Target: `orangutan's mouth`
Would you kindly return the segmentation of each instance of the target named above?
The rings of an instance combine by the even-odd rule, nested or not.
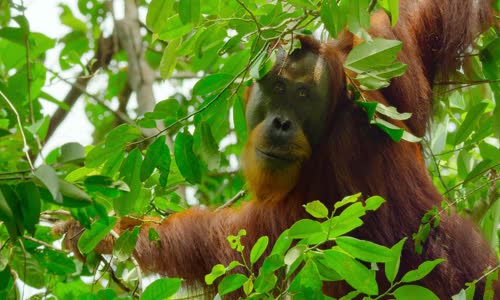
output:
[[[276,160],[286,162],[291,162],[295,161],[294,157],[283,153],[272,152],[270,151],[265,151],[258,148],[255,149],[255,150],[258,156],[262,157],[267,160]]]

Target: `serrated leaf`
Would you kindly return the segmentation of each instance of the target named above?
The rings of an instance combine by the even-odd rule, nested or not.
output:
[[[417,269],[415,270],[410,271],[405,274],[401,280],[401,282],[412,282],[417,281],[423,278],[429,274],[437,265],[445,261],[444,259],[435,259],[437,260],[430,261],[426,261],[419,265]]]
[[[160,278],[151,283],[144,291],[141,296],[139,300],[151,300],[166,299],[170,299],[181,287],[181,283],[182,283],[181,279],[177,278]]]
[[[85,230],[78,241],[78,248],[82,254],[87,254],[93,250],[99,243],[101,241],[105,238],[114,227],[117,222],[117,217],[109,217],[107,221],[103,219],[99,219],[92,224],[90,230]]]
[[[250,254],[250,263],[253,264],[260,258],[266,249],[269,243],[269,238],[266,236],[261,236],[257,241],[252,248]]]
[[[369,262],[388,262],[394,258],[392,253],[389,248],[367,241],[358,239],[351,237],[346,236],[342,236],[335,239],[338,246],[354,257],[361,260]]]
[[[315,218],[327,218],[329,213],[327,207],[320,201],[318,199],[314,201],[306,204],[305,207],[306,211]]]
[[[180,172],[186,179],[189,183],[194,184],[199,183],[201,179],[201,171],[198,159],[195,154],[193,150],[193,137],[188,133],[179,132],[176,137],[174,144],[174,153],[176,162]]]
[[[395,296],[396,300],[419,300],[423,299],[430,300],[439,300],[439,299],[433,292],[426,288],[420,286],[412,285],[407,285],[397,288],[391,295]]]

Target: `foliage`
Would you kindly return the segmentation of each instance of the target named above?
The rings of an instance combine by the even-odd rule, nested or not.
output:
[[[62,36],[50,37],[31,27],[22,1],[0,1],[0,299],[18,299],[27,288],[13,284],[19,279],[29,286],[43,289],[37,293],[61,299],[139,297],[155,299],[159,293],[168,298],[181,283],[176,279],[161,279],[143,290],[143,276],[130,257],[138,231],[132,231],[119,238],[111,258],[101,259],[91,251],[103,237],[111,232],[117,217],[127,215],[164,217],[183,210],[193,202],[211,206],[221,205],[245,188],[235,157],[240,153],[247,137],[244,109],[244,87],[253,79],[262,77],[273,63],[272,44],[278,38],[290,52],[298,46],[292,35],[316,33],[323,38],[334,37],[345,27],[366,41],[352,51],[345,66],[352,88],[370,120],[396,140],[404,139],[414,141],[418,139],[382,119],[403,119],[410,116],[366,99],[364,91],[387,86],[391,78],[401,75],[406,67],[394,59],[401,46],[399,42],[371,38],[367,33],[370,11],[381,7],[390,13],[393,25],[398,21],[397,1],[335,0],[252,1],[182,0],[123,1],[127,8],[110,6],[105,0],[75,0],[69,5],[60,3],[60,21],[66,30]],[[440,216],[452,206],[475,219],[494,248],[499,249],[500,204],[498,187],[500,122],[498,70],[499,40],[493,28],[478,39],[477,50],[464,58],[464,68],[448,81],[437,83],[440,88],[432,129],[422,142],[433,180],[448,201],[423,217],[421,229],[413,238],[417,250],[431,226],[438,226]],[[278,275],[291,280],[287,291],[299,295],[310,290],[319,291],[327,269],[369,297],[382,294],[373,278],[374,271],[359,261],[385,264],[387,281],[395,284],[388,292],[401,299],[409,293],[428,293],[417,286],[396,284],[398,244],[389,249],[345,236],[355,226],[361,226],[360,216],[335,228],[347,208],[337,216],[317,202],[306,206],[312,216],[323,221],[301,220],[281,237],[256,275],[251,268],[270,246],[264,236],[253,247],[248,261],[214,267],[207,283],[242,265],[248,275],[228,273],[218,285],[220,295],[242,285],[247,295],[286,292]],[[94,125],[93,144],[84,146],[72,141],[47,150],[48,142],[67,114],[77,101],[83,102],[87,119]],[[86,265],[67,256],[50,232],[55,222],[72,217],[87,228],[78,245],[83,253],[88,253]],[[350,198],[340,202],[357,214],[364,213],[368,208]],[[428,262],[415,272],[404,275],[409,283],[435,266]],[[70,89],[65,96],[50,86],[67,83]],[[341,261],[358,271],[347,274],[334,263]],[[115,18],[115,9],[123,10],[131,25]],[[155,101],[153,89],[174,90]],[[146,9],[148,14],[138,22],[135,14]],[[236,251],[242,251],[238,237],[232,237]],[[327,241],[333,243],[333,249],[317,248]],[[50,116],[44,108],[51,104],[57,108]],[[48,53],[56,53],[57,62],[48,62]],[[150,240],[157,240],[157,232],[149,231]],[[291,238],[301,241],[289,250]],[[135,41],[139,47],[127,47],[127,41]],[[470,295],[470,287],[458,296]]]
[[[316,299],[331,299],[322,293],[323,282],[344,280],[355,290],[346,295],[341,299],[351,299],[363,295],[365,299],[381,299],[386,296],[391,296],[397,299],[438,299],[433,292],[425,288],[410,284],[428,275],[443,259],[423,262],[418,268],[401,275],[401,280],[394,280],[398,274],[402,248],[407,238],[389,248],[345,235],[363,224],[361,217],[383,204],[384,200],[379,196],[370,197],[363,203],[359,201],[360,193],[345,198],[336,204],[332,213],[318,200],[305,205],[306,211],[317,220],[304,219],[298,221],[280,236],[267,257],[265,257],[258,272],[254,272],[255,264],[268,246],[268,240],[265,236],[260,238],[251,249],[249,264],[246,260],[243,246],[240,241],[241,236],[246,235],[244,230],[237,235],[228,237],[231,247],[241,254],[241,262],[233,261],[226,267],[217,264],[205,278],[206,284],[212,284],[217,277],[225,276],[218,284],[218,293],[222,296],[242,287],[247,299],[285,299],[291,295],[296,299],[308,299],[314,294]],[[383,265],[389,286],[387,290],[381,291],[376,280],[377,264]],[[230,273],[236,267],[242,267],[248,272],[248,276],[238,273]]]

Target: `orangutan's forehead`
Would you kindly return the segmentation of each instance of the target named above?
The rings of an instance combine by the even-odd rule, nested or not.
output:
[[[318,83],[327,78],[328,74],[328,68],[326,63],[324,59],[320,56],[316,54],[312,53],[307,53],[298,57],[296,56],[291,56],[287,57],[282,67],[279,71],[279,76],[288,79],[293,79],[294,81],[313,82]]]

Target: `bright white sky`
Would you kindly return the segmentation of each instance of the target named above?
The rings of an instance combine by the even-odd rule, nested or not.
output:
[[[76,6],[76,1],[67,1],[28,0],[23,2],[27,8],[26,15],[29,21],[32,30],[43,33],[51,38],[57,38],[62,36],[68,32],[68,29],[59,22],[59,15],[61,10],[58,6],[58,3],[62,2],[74,7]],[[66,143],[71,142],[78,142],[83,145],[89,145],[92,141],[91,135],[93,128],[85,115],[84,108],[84,102],[79,100],[45,147],[44,152],[45,155],[53,149]],[[56,79],[52,84],[46,86],[44,90],[58,99],[62,99],[70,89],[69,85]],[[57,59],[60,48],[56,50],[49,50],[47,54],[47,66],[53,70],[59,70]],[[44,109],[43,114],[52,114],[58,107],[54,104],[44,101],[42,103]]]

